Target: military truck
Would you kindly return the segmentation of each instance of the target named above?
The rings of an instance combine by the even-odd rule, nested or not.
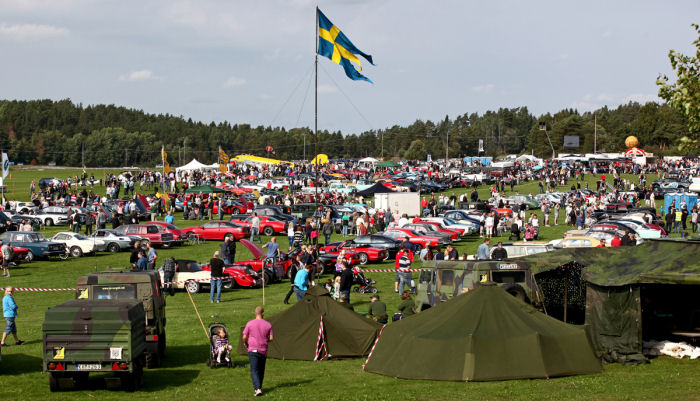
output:
[[[145,311],[146,367],[153,368],[160,366],[161,361],[166,352],[166,335],[165,296],[163,292],[159,273],[155,271],[120,271],[108,269],[104,271],[90,274],[78,278],[76,286],[76,299],[83,300],[128,299],[137,299],[141,301]]]
[[[43,334],[43,371],[49,373],[49,386],[51,391],[58,391],[66,381],[72,381],[75,388],[84,386],[90,372],[114,372],[125,390],[133,391],[141,385],[145,358],[146,342],[143,333],[145,329],[145,312],[142,303],[135,299],[107,299],[103,300],[70,300],[47,310],[42,328]]]
[[[506,291],[519,299],[541,309],[544,298],[535,280],[534,276],[525,263],[517,261],[441,261],[437,260],[424,262],[416,285],[417,289],[416,302],[417,310],[421,311],[436,305],[462,293],[475,288],[485,282],[493,282]]]

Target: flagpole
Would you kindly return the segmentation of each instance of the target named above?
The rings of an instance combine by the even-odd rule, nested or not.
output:
[[[317,119],[318,115],[318,39],[319,31],[318,12],[319,10],[317,5],[316,10],[316,19],[315,42],[316,47],[315,52],[315,107],[314,130],[314,142],[315,164],[316,162],[315,171],[315,185],[314,183],[315,191],[314,204],[317,205],[318,199],[318,175],[319,171],[318,148],[317,149],[318,141],[318,129],[317,127],[318,123]]]

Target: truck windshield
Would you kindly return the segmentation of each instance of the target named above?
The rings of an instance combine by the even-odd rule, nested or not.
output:
[[[125,284],[121,285],[113,285],[95,286],[92,288],[93,294],[93,299],[132,299],[136,298],[136,289],[135,285]]]

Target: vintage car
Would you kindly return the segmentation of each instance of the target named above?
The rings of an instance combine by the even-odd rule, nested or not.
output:
[[[351,240],[346,240],[348,241],[335,242],[319,248],[319,254],[333,254],[337,255],[340,251],[345,250],[347,254],[356,255],[359,260],[359,263],[364,265],[370,262],[380,262],[389,258],[389,251],[385,249],[373,247],[367,244],[360,244],[356,243]]]
[[[143,224],[148,225],[153,225],[157,227],[159,232],[164,232],[172,234],[174,242],[181,245],[187,237],[182,230],[172,224],[166,222],[156,221],[150,221]]]
[[[205,270],[195,261],[193,260],[175,259],[176,267],[172,281],[174,282],[173,287],[177,289],[184,289],[191,293],[197,293],[205,286],[209,288],[211,275],[210,271]],[[163,268],[162,266],[158,269],[160,276],[161,282],[164,282],[164,275]]]
[[[9,231],[0,235],[0,240],[4,244],[25,248],[29,250],[25,258],[26,261],[31,261],[37,258],[47,258],[53,256],[60,256],[65,254],[65,245],[61,243],[53,242],[45,238],[43,234],[34,232],[13,231]]]
[[[298,264],[294,259],[298,253],[298,249],[293,249],[289,254],[283,251],[280,251],[281,258],[273,265],[271,261],[267,258],[267,254],[262,248],[246,239],[243,239],[239,242],[246,247],[253,255],[254,259],[237,261],[236,264],[241,265],[248,265],[256,272],[263,272],[263,278],[266,284],[279,281],[285,278],[290,278],[295,275],[299,268]],[[318,266],[316,270],[317,273],[322,273],[322,267]]]
[[[285,232],[285,228],[286,222],[280,220],[275,217],[269,216],[259,216],[260,224],[260,233],[266,236],[271,236],[276,234]],[[233,215],[231,221],[231,222],[247,226],[248,228],[252,227],[252,221],[253,217],[249,215],[246,217],[239,215]]]
[[[64,244],[72,257],[80,257],[84,254],[88,254],[103,250],[105,249],[105,242],[102,240],[95,237],[88,238],[78,233],[72,232],[58,232],[50,239],[51,241]]]
[[[115,230],[107,229],[98,229],[88,237],[91,238],[96,238],[104,242],[104,249],[99,249],[114,253],[126,250],[131,249],[136,241],[140,240],[140,238],[136,236],[119,235]]]

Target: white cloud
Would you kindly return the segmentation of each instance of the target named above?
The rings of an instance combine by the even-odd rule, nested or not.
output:
[[[338,92],[338,88],[336,86],[332,85],[320,85],[318,88],[318,93],[323,94],[329,94],[336,93]]]
[[[472,91],[478,93],[490,93],[495,89],[495,85],[490,83],[488,84],[484,84],[475,86],[471,88]]]
[[[126,75],[119,76],[119,80],[124,81],[136,82],[137,81],[145,81],[158,78],[149,70],[145,69],[143,70],[133,71]]]
[[[244,85],[247,81],[244,79],[238,77],[232,76],[231,76],[223,83],[222,87],[225,88],[229,88],[236,87]]]
[[[48,25],[28,24],[10,25],[2,23],[4,24],[0,24],[0,36],[13,40],[25,41],[49,39],[67,35],[69,31],[65,28]]]
[[[612,33],[610,30],[608,30],[606,31],[602,34],[603,39],[604,38],[608,38],[612,37],[613,34]]]
[[[636,94],[631,94],[623,98],[623,103],[633,102],[637,102],[641,104],[645,104],[649,102],[661,102],[661,99],[655,94],[643,94],[640,93]]]

